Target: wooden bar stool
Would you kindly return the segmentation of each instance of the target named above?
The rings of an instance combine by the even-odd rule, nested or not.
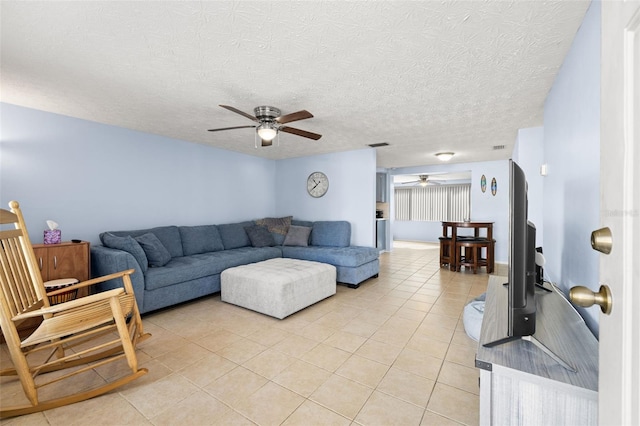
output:
[[[454,264],[455,256],[452,242],[452,238],[446,237],[440,237],[440,267]]]
[[[495,265],[494,254],[495,240],[486,240],[483,242],[487,243],[479,246],[477,248],[478,267],[485,267],[488,274],[489,273],[493,273]],[[485,250],[484,257],[482,252],[483,248]]]
[[[483,238],[478,239],[464,239],[456,241],[455,256],[456,254],[456,271],[460,271],[462,266],[464,266],[472,269],[472,270],[475,275],[480,267],[485,267],[488,273],[492,273],[494,268],[494,242],[495,241]],[[484,258],[481,250],[485,249]]]

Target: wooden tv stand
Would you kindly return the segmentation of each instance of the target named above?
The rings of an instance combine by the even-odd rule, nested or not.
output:
[[[507,337],[508,289],[504,284],[507,277],[490,276],[482,325],[475,366],[480,369],[480,425],[522,424],[567,424],[596,425],[598,418],[598,342],[581,317],[561,294],[555,291],[550,293],[536,290],[537,313],[535,338],[577,371],[572,372],[561,365],[532,342],[524,340],[517,340],[486,349],[483,344]]]

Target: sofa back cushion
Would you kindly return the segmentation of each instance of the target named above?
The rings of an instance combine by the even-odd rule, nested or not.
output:
[[[238,223],[218,225],[218,229],[225,249],[227,250],[242,247],[251,246],[250,240],[244,228],[256,224],[252,221]]]
[[[350,245],[351,235],[351,224],[347,221],[317,221],[313,223],[311,234],[311,245],[316,246],[341,247],[347,247]]]
[[[313,222],[311,221],[307,221],[295,219],[292,219],[291,225],[300,226],[311,227],[313,226]]]
[[[224,250],[224,247],[217,225],[203,225],[201,226],[180,226],[179,230],[181,237],[184,256],[196,254],[212,252]]]
[[[168,251],[172,257],[180,257],[184,255],[183,252],[180,233],[177,226],[165,226],[148,229],[128,231],[114,231],[110,233],[119,236],[125,236],[129,235],[135,238],[144,234],[149,233],[154,234]]]

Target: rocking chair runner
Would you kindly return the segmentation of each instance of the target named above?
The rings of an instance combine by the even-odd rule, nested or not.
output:
[[[144,331],[129,275],[135,271],[129,270],[86,281],[47,294],[37,264],[18,202],[10,201],[11,211],[0,209],[0,225],[14,224],[15,229],[0,229],[0,323],[13,366],[0,371],[0,376],[17,375],[30,404],[10,407],[0,406],[0,418],[41,411],[85,400],[106,393],[147,373],[147,369],[138,367],[135,349],[137,343],[149,337]],[[132,373],[91,390],[85,390],[45,401],[39,401],[37,389],[124,358]],[[113,279],[122,279],[123,288],[118,288],[51,306],[47,297]],[[22,341],[17,328],[22,321],[35,317],[43,318],[40,326]],[[49,350],[48,356],[41,352]]]

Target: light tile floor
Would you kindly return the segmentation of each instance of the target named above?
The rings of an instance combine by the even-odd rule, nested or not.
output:
[[[395,242],[393,252],[382,254],[379,278],[366,281],[357,290],[338,285],[337,294],[283,320],[279,320],[221,302],[219,295],[144,316],[143,323],[153,337],[139,345],[139,361],[150,373],[115,392],[84,402],[44,412],[2,421],[2,425],[133,425],[199,425],[307,425],[320,424],[343,425],[420,425],[477,424],[479,413],[478,371],[474,367],[476,343],[465,334],[462,322],[463,306],[486,289],[488,274],[454,273],[438,265],[438,245]],[[14,380],[2,377],[2,404],[22,398],[19,386]],[[88,386],[120,373],[108,367],[93,372],[94,376],[83,380]],[[8,363],[4,344],[1,351],[3,366]]]

